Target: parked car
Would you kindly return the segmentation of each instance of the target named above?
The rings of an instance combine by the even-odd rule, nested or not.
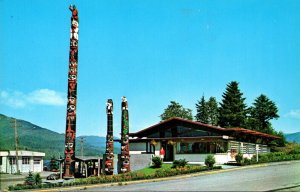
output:
[[[60,175],[56,173],[53,173],[49,175],[49,177],[48,175],[46,179],[49,180],[56,180],[60,179]]]

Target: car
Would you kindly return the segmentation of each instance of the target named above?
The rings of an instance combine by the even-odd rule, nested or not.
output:
[[[46,179],[49,180],[55,180],[60,179],[60,175],[56,173],[53,173],[49,175],[49,177],[48,175]]]

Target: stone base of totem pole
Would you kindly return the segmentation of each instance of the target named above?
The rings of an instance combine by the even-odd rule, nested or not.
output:
[[[124,172],[121,171],[122,165],[121,154],[118,154],[118,162],[117,166],[118,174],[122,174]],[[126,172],[130,172],[130,163],[129,165],[129,171]],[[130,159],[130,156],[129,157]]]

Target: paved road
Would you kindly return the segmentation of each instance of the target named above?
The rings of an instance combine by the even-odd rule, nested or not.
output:
[[[298,191],[300,188],[300,161],[289,162],[274,163],[267,166],[234,170],[212,174],[203,175],[194,177],[172,180],[167,181],[151,182],[118,186],[91,188],[86,189],[85,191]]]

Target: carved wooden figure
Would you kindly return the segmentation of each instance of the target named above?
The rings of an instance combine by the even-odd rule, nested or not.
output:
[[[68,84],[68,99],[67,108],[66,123],[65,150],[64,171],[63,178],[73,178],[75,169],[75,149],[76,127],[76,111],[77,89],[77,75],[78,53],[78,28],[79,24],[78,15],[78,11],[74,5],[70,5],[69,9],[71,10],[72,14],[71,20],[70,39],[69,63]]]
[[[108,99],[106,108],[107,118],[107,127],[106,146],[106,151],[104,157],[105,165],[104,169],[104,173],[107,175],[112,175],[114,170],[113,160],[114,158],[114,154],[113,135],[113,103],[112,99]]]
[[[122,97],[122,103],[121,107],[122,111],[121,128],[121,169],[121,173],[130,172],[130,164],[129,145],[129,120],[128,107],[128,103],[126,97]]]

